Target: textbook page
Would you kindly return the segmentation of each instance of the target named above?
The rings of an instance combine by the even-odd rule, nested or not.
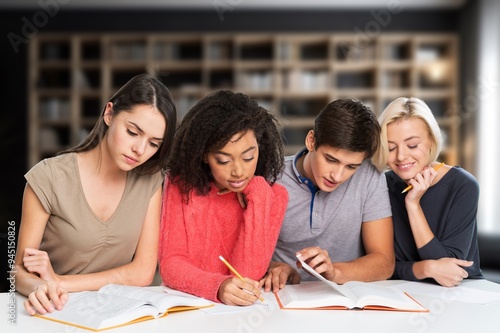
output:
[[[408,295],[402,292],[379,286],[372,283],[354,282],[348,286],[357,297],[351,299],[341,294],[320,281],[308,281],[300,284],[292,285],[287,285],[275,294],[278,303],[282,309],[356,309],[396,311],[423,312],[429,311]]]
[[[115,326],[121,325],[139,318],[148,317],[152,318],[156,317],[159,310],[150,303],[119,296],[108,295],[96,292],[85,291],[85,292],[71,293],[67,303],[61,311],[56,311],[42,315],[36,315],[42,318],[47,319],[87,329],[98,330]]]
[[[278,301],[282,308],[297,309],[308,309],[330,307],[346,308],[344,309],[355,308],[355,303],[351,300],[332,288],[326,284],[317,281],[315,282],[305,282],[295,285],[288,285],[277,292]]]
[[[276,297],[282,308],[323,308],[328,307],[332,309],[342,308],[346,309],[366,309],[387,310],[429,312],[429,311],[407,294],[396,289],[389,287],[379,286],[373,283],[351,281],[342,285],[337,284],[324,278],[301,259],[299,254],[297,257],[303,268],[311,274],[317,277],[321,281],[304,283],[296,285],[288,285],[277,293]]]
[[[103,287],[98,291],[89,291],[74,293],[70,293],[68,301],[62,310],[35,316],[45,319],[56,321],[78,327],[96,331],[113,327],[126,325],[140,321],[162,317],[171,312],[197,309],[212,306],[211,302],[202,298],[191,296],[191,297],[169,294],[163,291],[152,291],[145,288],[112,284]]]
[[[170,309],[176,307],[182,307],[182,311],[188,307],[197,307],[195,308],[212,306],[212,303],[205,299],[187,294],[169,292],[166,287],[163,292],[158,292],[139,287],[111,284],[101,288],[98,292],[106,294],[127,297],[152,303],[158,310],[157,317],[161,317]]]
[[[356,297],[356,308],[368,308],[373,306],[388,307],[401,310],[412,311],[421,311],[426,309],[405,293],[391,287],[383,286],[379,286],[371,283],[352,281],[344,284]]]

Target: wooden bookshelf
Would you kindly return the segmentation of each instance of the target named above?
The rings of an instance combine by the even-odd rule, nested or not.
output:
[[[357,98],[371,107],[378,115],[388,103],[399,96],[416,96],[427,102],[438,119],[443,131],[445,142],[442,159],[453,165],[458,163],[458,150],[459,120],[457,107],[458,77],[458,47],[456,34],[382,33],[367,41],[349,33],[309,33],[305,34],[285,33],[186,33],[86,34],[40,33],[29,42],[29,138],[28,161],[32,165],[62,149],[77,144],[91,129],[105,103],[114,92],[134,75],[145,72],[156,75],[169,87],[176,101],[180,120],[194,103],[211,91],[225,89],[244,92],[275,114],[279,120],[286,145],[286,154],[292,154],[304,144],[305,135],[312,126],[314,117],[329,102],[338,98]]]

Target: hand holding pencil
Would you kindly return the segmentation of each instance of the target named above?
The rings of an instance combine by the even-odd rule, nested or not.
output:
[[[234,275],[242,281],[246,281],[236,270],[228,261],[227,262],[221,254],[219,257],[219,258],[228,268]],[[262,297],[258,297],[261,302],[265,303],[265,301]],[[254,293],[252,293],[244,289],[243,290],[252,294]],[[256,294],[255,296],[257,296]]]
[[[440,168],[446,163],[442,162],[438,164],[437,164],[432,168],[436,171]],[[412,189],[413,187],[412,185],[408,185],[401,193],[402,194]]]

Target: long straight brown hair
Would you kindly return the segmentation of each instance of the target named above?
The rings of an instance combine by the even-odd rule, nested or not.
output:
[[[166,123],[166,128],[161,147],[151,158],[133,170],[140,174],[151,174],[161,170],[165,171],[167,161],[176,127],[177,119],[176,109],[174,100],[168,88],[160,81],[156,78],[148,74],[139,74],[131,79],[124,85],[107,101],[113,103],[112,114],[114,117],[123,111],[128,112],[136,105],[149,105],[155,107],[164,116]],[[81,143],[74,147],[57,153],[56,156],[67,153],[76,152],[85,152],[97,147],[104,137],[108,129],[104,119],[104,114],[106,107],[104,107],[99,118],[90,133]]]

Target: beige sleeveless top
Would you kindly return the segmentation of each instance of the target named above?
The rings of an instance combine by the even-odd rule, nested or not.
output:
[[[130,263],[134,255],[141,232],[150,199],[162,183],[163,179],[161,172],[151,175],[138,175],[132,172],[128,173],[125,189],[119,205],[110,219],[105,222],[100,220],[92,211],[86,200],[81,184],[76,155],[75,153],[70,153],[43,160],[33,167],[25,176],[28,183],[33,189],[45,209],[50,215],[43,237],[40,249],[47,252],[55,272],[62,275],[98,272]]]

